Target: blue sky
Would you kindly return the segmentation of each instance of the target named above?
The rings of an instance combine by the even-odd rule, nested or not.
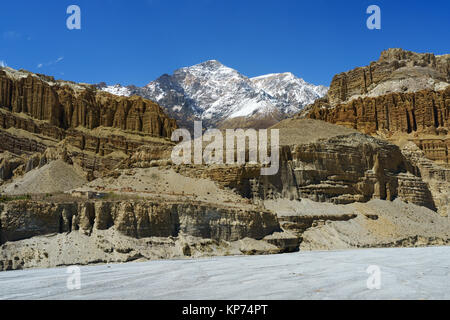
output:
[[[40,0],[2,1],[0,12],[0,60],[12,67],[52,75],[59,79],[91,83],[99,82],[144,85],[165,73],[172,73],[175,69],[211,59],[216,59],[248,76],[256,76],[269,73],[290,71],[312,83],[328,85],[333,75],[377,60],[381,51],[391,47],[398,47],[419,52],[450,53],[450,1],[354,0],[184,0]],[[66,25],[66,9],[71,3],[81,7],[82,30],[67,30]],[[366,26],[366,7],[375,3],[381,8],[382,30],[369,30]]]

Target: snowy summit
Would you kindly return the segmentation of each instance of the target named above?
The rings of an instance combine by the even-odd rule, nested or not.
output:
[[[307,105],[324,96],[327,92],[327,87],[310,84],[290,73],[271,74],[253,78],[248,78],[237,71],[222,64],[216,60],[211,60],[189,67],[178,69],[171,75],[164,75],[142,88],[131,87],[123,87],[119,85],[102,87],[102,90],[118,95],[138,95],[156,102],[164,108],[170,115],[178,120],[183,119],[203,119],[213,125],[229,119],[241,117],[262,117],[274,114],[289,115],[299,112]]]

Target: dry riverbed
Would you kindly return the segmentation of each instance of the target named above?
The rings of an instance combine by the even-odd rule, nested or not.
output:
[[[341,251],[302,252],[280,255],[239,257],[220,257],[190,260],[154,261],[139,263],[88,266],[80,268],[81,290],[68,290],[67,285],[68,274],[66,268],[25,270],[4,272],[0,272],[0,299],[197,299],[450,299],[450,247],[370,249]],[[369,266],[377,266],[380,271],[380,289],[368,290],[367,281],[371,275],[366,272]]]

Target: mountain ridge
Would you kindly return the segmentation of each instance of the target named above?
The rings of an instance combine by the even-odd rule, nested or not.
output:
[[[250,123],[263,118],[272,123],[298,112],[326,94],[328,88],[324,86],[317,86],[309,83],[291,73],[276,73],[250,78],[216,60],[209,60],[192,66],[180,68],[174,71],[172,75],[165,74],[143,87],[114,85],[109,87],[105,84],[97,85],[99,89],[118,95],[138,95],[156,102],[163,107],[170,116],[178,121],[181,126],[191,127],[193,120],[203,120],[206,126],[222,127],[234,119],[240,119],[239,122],[245,127],[246,118]],[[277,115],[272,120],[272,115]]]

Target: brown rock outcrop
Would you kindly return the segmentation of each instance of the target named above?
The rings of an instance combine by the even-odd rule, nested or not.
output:
[[[54,148],[60,141],[64,141],[64,148],[59,147],[54,150],[66,151],[66,161],[76,163],[87,171],[90,180],[115,167],[128,155],[133,153],[143,145],[157,145],[164,149],[171,145],[166,139],[170,137],[176,126],[175,120],[168,118],[157,104],[139,97],[120,97],[96,90],[93,86],[60,81],[56,81],[51,77],[5,68],[0,68],[0,150],[30,156],[36,153],[43,154],[49,148]],[[27,172],[24,167],[20,172]]]
[[[17,137],[17,136],[2,130],[0,130],[0,151],[6,151],[10,152],[14,154],[21,154],[30,155],[36,152],[44,152],[48,146],[35,140],[30,139],[23,137]]]
[[[417,138],[412,140],[423,152],[424,156],[428,159],[435,161],[437,164],[446,165],[450,164],[450,138],[443,138],[438,137],[434,138]]]
[[[349,102],[337,105],[333,107],[330,104],[323,100],[318,101],[310,107],[306,115],[307,118],[322,120],[328,122],[353,128],[367,134],[375,134],[379,131],[390,132],[390,133],[401,132],[408,133],[426,130],[430,128],[437,128],[441,127],[446,128],[450,128],[450,87],[446,87],[448,89],[438,92],[427,90],[411,93],[393,93],[376,97],[368,97],[355,99]]]
[[[0,154],[0,182],[8,180],[12,178],[14,174],[14,171],[20,166],[24,164],[24,159],[15,156],[7,152],[5,153]]]
[[[297,116],[321,120],[355,129],[370,135],[379,135],[387,139],[396,134],[410,134],[414,136],[410,140],[415,142],[424,152],[426,157],[439,163],[448,165],[449,161],[448,139],[442,138],[448,131],[450,127],[450,55],[436,56],[428,53],[422,54],[396,49],[389,49],[382,53],[380,59],[366,67],[362,67],[336,75],[333,80],[326,98],[316,101]]]
[[[138,97],[120,97],[101,92],[88,85],[83,86],[64,82],[57,82],[50,78],[7,69],[0,71],[0,107],[5,108],[14,113],[23,113],[34,119],[47,121],[50,125],[63,129],[76,128],[81,126],[91,130],[100,126],[118,128],[124,130],[140,132],[160,137],[170,137],[172,132],[176,127],[175,120],[168,118],[157,104],[148,100]],[[8,126],[7,121],[2,119],[4,129]],[[13,123],[14,127],[18,127],[18,123]]]
[[[329,202],[337,204],[344,204],[356,202],[366,202],[372,199],[393,200],[397,198],[435,210],[435,203],[428,187],[416,172],[397,146],[383,140],[355,132],[339,134],[339,127],[336,128],[336,134],[322,139],[300,141],[301,136],[307,136],[311,123],[316,128],[314,135],[320,136],[322,130],[329,131],[329,124],[321,125],[320,121],[302,119],[300,120],[287,120],[290,126],[297,126],[296,133],[291,142],[281,146],[280,153],[280,167],[278,173],[272,176],[261,176],[259,165],[232,166],[182,167],[178,169],[184,174],[215,180],[224,187],[233,189],[244,197],[252,199],[257,203],[263,200],[284,198],[285,199],[298,200],[306,198],[319,202]],[[284,121],[273,128],[280,128],[280,136],[293,135],[291,127],[284,129]]]
[[[450,127],[450,86],[439,92],[427,90],[410,93],[393,93],[372,98],[368,97],[355,99],[349,102],[332,107],[326,100],[320,100],[310,106],[305,116],[308,118],[322,120],[327,122],[352,128],[367,134],[374,135],[378,134],[388,138],[395,134],[412,134],[410,140],[423,150],[426,157],[447,166],[450,162],[449,150],[450,140],[446,135]]]
[[[94,202],[74,203],[51,203],[32,201],[15,201],[0,205],[0,242],[16,241],[42,235],[68,232],[79,230],[88,235],[95,229],[104,230],[113,227],[123,235],[135,238],[158,237],[174,237],[181,234],[197,237],[217,240],[234,241],[246,238],[261,239],[268,235],[281,231],[276,216],[268,211],[244,210],[232,208],[221,208],[216,206],[201,204],[179,203],[157,203],[149,201]]]
[[[450,82],[450,55],[436,56],[430,53],[421,54],[396,48],[387,50],[382,52],[379,60],[370,64],[369,66],[357,68],[334,76],[328,94],[329,102],[334,105],[344,102],[355,96],[367,94],[379,84],[391,80],[400,80],[408,78],[419,78],[423,77],[446,82]]]
[[[282,154],[281,167],[277,177],[263,177],[259,183],[260,195],[264,198],[277,197],[281,196],[293,199],[307,198],[321,202],[332,202],[336,204],[342,204],[356,202],[366,202],[372,199],[393,200],[398,197],[402,200],[435,209],[433,200],[426,184],[419,178],[410,173],[411,167],[402,155],[398,147],[378,139],[359,134],[344,135],[311,143],[285,147]]]
[[[433,161],[426,158],[424,152],[417,147],[414,143],[410,142],[401,148],[404,155],[413,166],[413,170],[417,176],[421,177],[423,181],[429,185],[430,192],[432,193],[434,201],[439,213],[443,216],[450,216],[450,190],[449,186],[450,182],[450,169],[439,166]]]

